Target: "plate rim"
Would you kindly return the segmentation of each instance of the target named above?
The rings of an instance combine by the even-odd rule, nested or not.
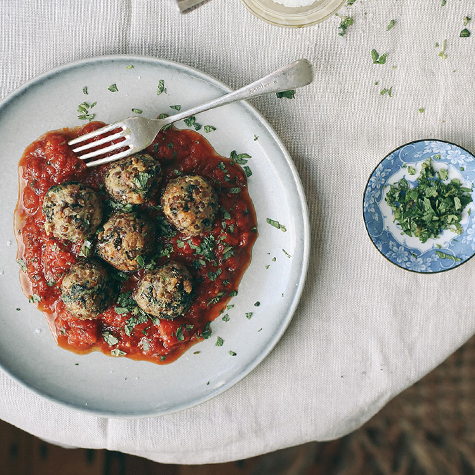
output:
[[[0,361],[0,369],[24,388],[53,403],[78,412],[100,417],[111,417],[123,419],[133,419],[165,415],[174,413],[200,405],[225,392],[247,376],[268,357],[282,337],[292,320],[303,293],[308,273],[311,238],[311,233],[308,204],[301,179],[289,152],[274,129],[264,117],[254,106],[243,100],[239,103],[258,120],[268,132],[273,141],[280,149],[293,178],[302,211],[301,221],[303,226],[302,245],[302,265],[297,279],[298,285],[288,310],[277,330],[267,342],[262,351],[252,362],[241,369],[236,376],[204,396],[167,410],[157,410],[150,407],[146,410],[125,412],[112,410],[108,411],[85,406],[81,406],[52,396],[24,381]],[[209,84],[214,85],[226,92],[233,91],[229,86],[210,75],[198,69],[183,63],[153,56],[128,54],[109,54],[83,58],[56,66],[33,77],[5,96],[0,102],[0,113],[13,102],[27,92],[30,88],[70,69],[103,61],[139,61],[171,66],[199,77]]]
[[[425,142],[434,142],[447,144],[459,148],[471,156],[475,159],[475,155],[465,148],[449,140],[425,138],[427,139],[419,139],[413,140],[397,147],[383,157],[372,170],[366,182],[363,194],[362,206],[364,223],[366,232],[371,242],[378,252],[389,262],[399,268],[412,273],[422,275],[430,275],[439,274],[458,268],[472,259],[475,255],[475,251],[473,251],[472,255],[463,261],[455,264],[453,266],[443,269],[426,272],[416,270],[401,266],[392,260],[377,247],[368,229],[365,211],[365,202],[368,186],[370,181],[378,167],[391,155],[407,146],[418,143]],[[471,194],[475,196],[475,187]]]

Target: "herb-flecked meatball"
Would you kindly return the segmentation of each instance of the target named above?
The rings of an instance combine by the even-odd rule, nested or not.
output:
[[[141,266],[141,259],[149,253],[153,248],[155,240],[155,230],[151,223],[148,222],[133,213],[127,213],[119,212],[112,215],[104,225],[102,230],[98,235],[96,250],[98,255],[107,262],[116,268],[122,271],[127,272],[138,270]]]
[[[61,294],[63,302],[70,313],[74,316],[80,319],[94,319],[110,307],[114,301],[115,295],[115,287],[111,282],[105,268],[97,260],[82,260],[74,264],[66,274],[63,279],[61,285]]]
[[[191,274],[183,264],[176,262],[169,262],[169,263],[152,271],[145,273],[133,295],[139,307],[146,312],[163,319],[173,319],[183,314],[191,304],[192,300],[193,287]]]
[[[97,230],[102,220],[102,203],[97,193],[93,190],[77,183],[66,183],[53,186],[48,190],[44,198],[42,209],[46,219],[44,226],[47,233],[61,239],[69,240],[75,242],[86,238]]]
[[[142,204],[149,198],[154,189],[156,189],[161,180],[161,169],[159,163],[148,154],[143,154],[140,153],[124,158],[113,163],[108,170],[105,179],[105,186],[107,191],[115,201],[133,204]]]
[[[170,181],[167,185],[161,200],[163,211],[168,221],[176,227],[178,231],[191,236],[206,232],[211,230],[218,208],[218,199],[216,193],[213,188],[206,180],[199,176],[195,175],[189,175],[176,178]]]

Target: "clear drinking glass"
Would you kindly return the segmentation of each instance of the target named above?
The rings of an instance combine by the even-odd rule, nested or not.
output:
[[[311,25],[320,22],[324,20],[333,14],[341,7],[345,0],[317,0],[308,6],[308,0],[293,1],[287,0],[279,0],[281,3],[271,0],[242,0],[249,10],[258,17],[269,23],[280,26],[287,27],[302,27]],[[285,3],[290,4],[300,3],[307,6],[295,7],[284,6]]]

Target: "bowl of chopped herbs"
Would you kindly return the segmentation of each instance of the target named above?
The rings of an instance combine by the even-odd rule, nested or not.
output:
[[[365,189],[363,204],[363,215],[368,234],[375,247],[391,262],[404,269],[420,273],[435,273],[455,268],[467,261],[475,254],[475,223],[472,211],[475,206],[475,157],[468,151],[453,143],[437,140],[421,140],[404,145],[390,153],[379,163],[370,176]]]

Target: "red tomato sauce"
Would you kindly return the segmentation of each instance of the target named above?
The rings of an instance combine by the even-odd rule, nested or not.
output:
[[[209,325],[225,308],[230,298],[237,294],[238,285],[251,259],[251,250],[257,236],[255,211],[247,190],[247,177],[243,168],[232,159],[219,156],[205,138],[195,131],[171,128],[161,132],[147,151],[161,164],[163,177],[160,187],[150,201],[138,207],[139,211],[155,222],[165,222],[159,207],[160,196],[168,180],[180,175],[195,174],[204,177],[215,189],[218,194],[220,208],[211,231],[191,238],[178,232],[165,223],[165,232],[158,233],[156,258],[145,265],[162,265],[170,259],[182,261],[192,273],[195,283],[195,297],[189,309],[181,316],[173,320],[165,320],[152,317],[140,318],[128,307],[120,306],[120,302],[132,302],[128,297],[137,285],[145,270],[119,275],[122,279],[119,300],[95,320],[82,320],[70,315],[61,298],[60,286],[63,276],[81,256],[84,241],[74,243],[48,236],[44,228],[45,218],[42,211],[43,198],[50,186],[71,181],[80,182],[98,191],[106,203],[110,200],[103,187],[104,177],[109,165],[88,168],[71,150],[67,141],[103,126],[101,122],[92,122],[83,127],[48,132],[27,147],[19,163],[20,192],[15,217],[15,232],[18,243],[18,261],[22,268],[20,279],[23,292],[46,315],[53,337],[62,348],[79,353],[88,353],[97,349],[108,355],[121,356],[163,364],[173,362],[192,345],[210,336]],[[93,243],[94,236],[87,238]]]

